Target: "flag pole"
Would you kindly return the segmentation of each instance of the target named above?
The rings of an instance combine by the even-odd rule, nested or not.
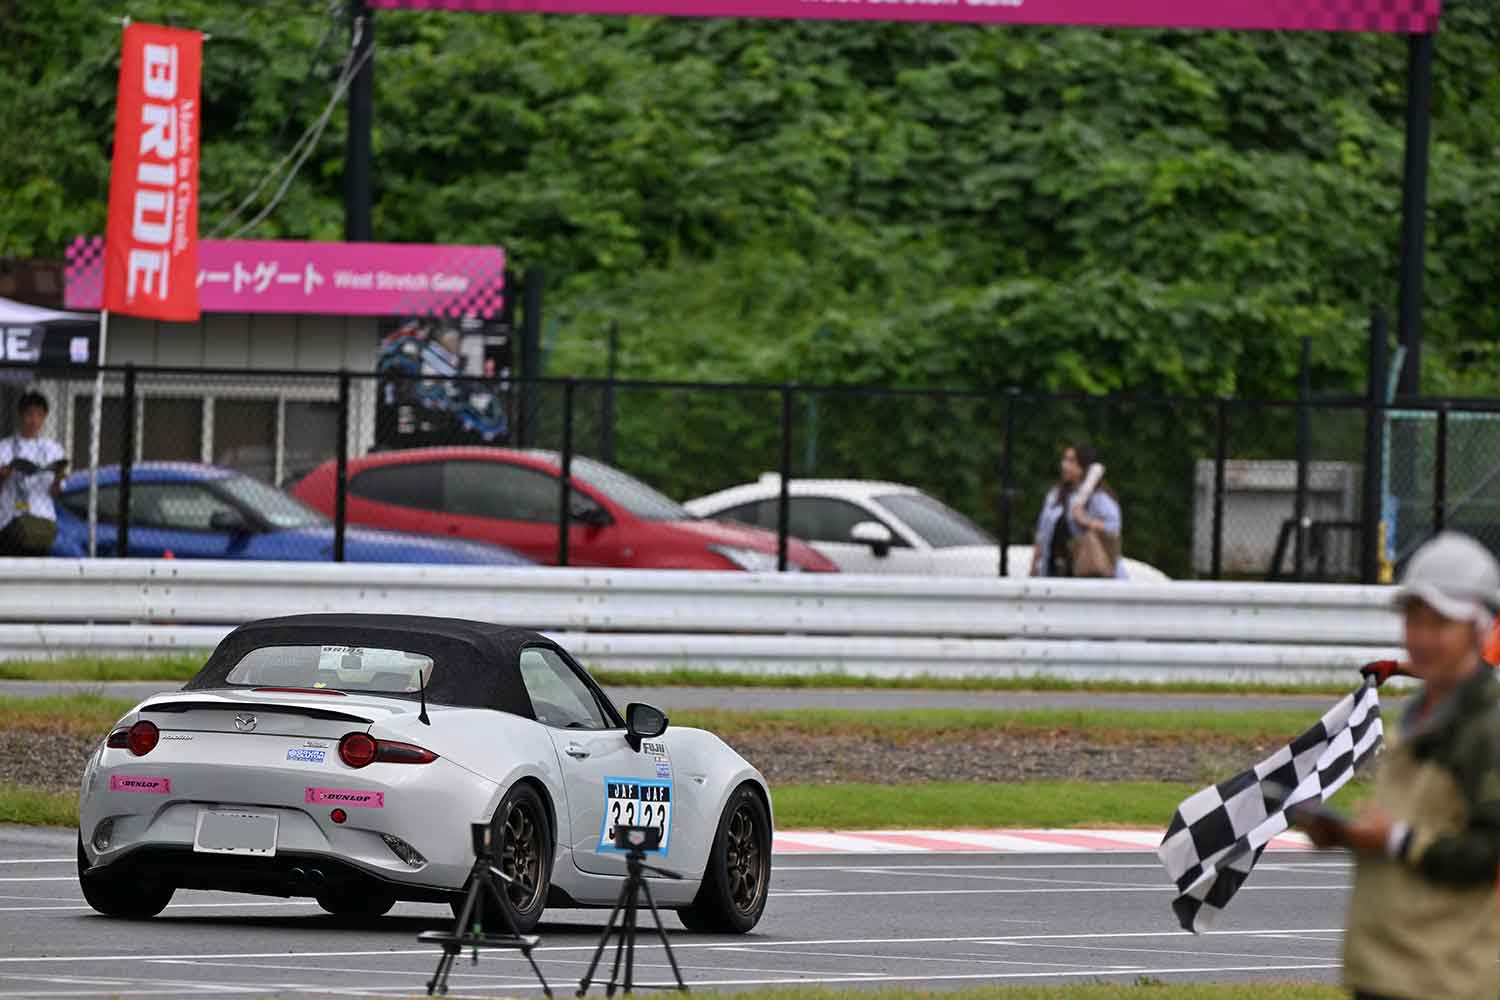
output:
[[[92,406],[92,424],[90,438],[88,513],[88,555],[90,559],[97,557],[98,489],[98,470],[100,459],[104,374],[104,366],[107,355],[107,344],[109,313],[108,308],[101,310],[100,332]],[[133,414],[124,414],[122,419],[133,420]]]

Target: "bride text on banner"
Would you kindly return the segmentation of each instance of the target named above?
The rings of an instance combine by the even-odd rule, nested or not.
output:
[[[197,258],[198,145],[202,36],[199,32],[132,23],[124,29],[118,90],[102,304],[107,311],[171,321],[198,320]]]
[[[980,23],[1258,30],[1337,31],[1425,34],[1436,31],[1442,0],[366,0],[370,7],[475,11],[802,19],[976,22]]]

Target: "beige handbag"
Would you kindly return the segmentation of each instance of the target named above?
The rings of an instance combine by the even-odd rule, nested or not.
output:
[[[1120,535],[1091,529],[1071,538],[1072,576],[1083,578],[1115,578],[1116,568],[1121,552]]]

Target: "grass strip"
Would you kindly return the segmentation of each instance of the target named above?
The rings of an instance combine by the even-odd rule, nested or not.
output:
[[[1240,712],[1043,709],[972,709],[852,710],[796,709],[747,711],[687,710],[672,713],[673,724],[706,729],[725,737],[792,735],[869,735],[896,743],[942,735],[993,732],[1078,732],[1102,742],[1130,738],[1183,740],[1213,738],[1247,741],[1284,740],[1306,729],[1316,719],[1310,711],[1270,710]],[[0,728],[92,734],[101,733],[134,705],[133,701],[89,693],[35,697],[0,697]]]
[[[209,653],[205,652],[146,658],[74,657],[42,661],[0,661],[0,680],[16,680],[56,682],[184,681],[192,678],[202,667]]]
[[[1021,784],[996,783],[932,782],[914,785],[843,784],[774,786],[772,792],[776,827],[785,829],[848,830],[1030,827],[1051,828],[1101,826],[1165,828],[1179,802],[1202,786],[1184,783],[1040,781]]]
[[[77,826],[79,821],[78,810],[78,794],[74,792],[55,792],[15,785],[0,785],[0,823],[12,823],[36,826]]]
[[[1179,740],[1213,738],[1246,741],[1286,740],[1310,727],[1319,713],[1307,710],[1214,711],[1079,709],[805,709],[738,711],[708,709],[671,712],[672,724],[707,729],[729,739],[738,736],[773,736],[778,733],[805,735],[868,735],[899,743],[938,735],[989,732],[1079,732],[1101,742],[1132,738],[1155,738]]]
[[[1179,803],[1201,786],[1192,783],[1039,781],[1021,784],[952,782],[911,785],[838,784],[777,786],[771,790],[778,829],[833,830],[1116,827],[1164,828]],[[0,822],[42,825],[77,825],[77,795],[58,793],[12,785],[0,785]],[[1368,786],[1357,782],[1339,794],[1336,807],[1353,813],[1368,794]]]
[[[1241,684],[1210,682],[1141,683],[1119,680],[1076,681],[1038,674],[1014,677],[948,677],[931,674],[898,678],[831,672],[792,674],[758,674],[698,668],[673,668],[648,671],[593,669],[593,676],[605,687],[727,687],[805,689],[845,689],[1020,692],[1066,692],[1257,695],[1344,694],[1354,685],[1353,675],[1348,683],[1263,683]],[[76,657],[53,660],[0,662],[0,680],[71,682],[149,681],[184,681],[195,675],[207,658],[207,651],[143,658]]]
[[[1261,982],[1236,984],[1166,983],[1144,976],[1129,984],[1107,984],[992,986],[937,994],[948,1000],[1348,1000],[1345,992],[1330,985],[1301,981]],[[772,988],[732,993],[705,993],[696,995],[707,1000],[915,1000],[934,996],[933,991],[908,989],[860,990],[839,990],[823,988]]]
[[[12,731],[43,732],[102,737],[116,721],[133,707],[137,702],[89,693],[35,697],[0,697],[0,730]]]
[[[1346,694],[1359,680],[1352,670],[1348,681],[1317,683],[1241,683],[1184,681],[1164,683],[1135,682],[1124,680],[1075,680],[1039,674],[1004,677],[953,677],[925,674],[909,677],[891,677],[832,672],[816,672],[797,674],[758,674],[698,668],[676,668],[657,670],[617,670],[590,667],[590,673],[605,687],[697,687],[724,688],[925,690],[971,692],[1074,692],[1168,694],[1279,695]]]

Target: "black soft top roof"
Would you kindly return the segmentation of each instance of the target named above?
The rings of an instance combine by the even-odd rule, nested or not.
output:
[[[433,703],[496,709],[535,719],[535,714],[519,670],[519,654],[526,646],[543,646],[568,656],[553,641],[529,629],[449,618],[408,615],[326,613],[289,616],[260,620],[242,625],[223,639],[203,668],[185,685],[184,691],[225,687],[227,674],[251,650],[263,647],[297,645],[334,645],[397,649],[430,656],[436,665],[425,693]],[[396,696],[416,698],[415,694]]]

